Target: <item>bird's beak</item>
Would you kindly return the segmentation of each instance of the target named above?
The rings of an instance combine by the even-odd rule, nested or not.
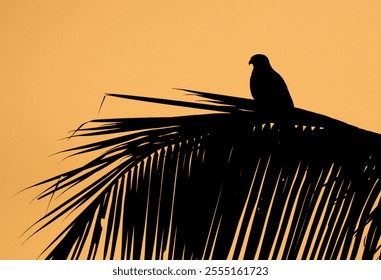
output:
[[[250,60],[248,64],[250,65],[253,64],[252,60]]]

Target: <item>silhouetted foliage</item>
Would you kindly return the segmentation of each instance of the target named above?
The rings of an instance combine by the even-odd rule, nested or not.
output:
[[[93,152],[98,154],[86,164],[37,184],[47,186],[37,199],[46,199],[70,192],[67,198],[38,221],[31,229],[37,228],[37,232],[65,217],[71,217],[67,227],[50,244],[41,256],[51,259],[235,259],[379,259],[381,230],[380,180],[381,170],[381,136],[324,116],[296,108],[285,115],[273,113],[257,113],[254,100],[186,90],[209,101],[197,103],[113,94],[109,96],[180,106],[213,110],[211,114],[174,117],[99,119],[88,122],[79,128],[72,137],[104,136],[104,139],[65,151],[78,156]]]

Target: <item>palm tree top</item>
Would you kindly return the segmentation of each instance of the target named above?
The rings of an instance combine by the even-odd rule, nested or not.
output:
[[[175,89],[203,98],[203,102],[190,102],[107,92],[102,102],[108,97],[208,110],[206,114],[169,117],[95,119],[80,126],[69,138],[84,137],[97,139],[86,144],[65,150],[71,156],[93,154],[93,158],[83,165],[38,183],[30,188],[44,187],[36,199],[55,203],[48,212],[27,231],[33,235],[59,221],[64,221],[60,234],[53,239],[40,256],[49,259],[294,259],[379,259],[381,255],[381,206],[380,202],[381,186],[381,135],[361,129],[326,116],[293,107],[289,110],[263,110],[269,103],[255,100],[187,89]],[[265,60],[264,56],[256,55],[251,58],[255,68],[258,61]]]

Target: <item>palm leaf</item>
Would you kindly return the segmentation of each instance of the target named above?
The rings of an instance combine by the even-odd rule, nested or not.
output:
[[[381,227],[380,180],[381,170],[380,135],[360,129],[325,116],[299,109],[287,115],[261,114],[255,112],[255,104],[252,100],[189,90],[184,90],[203,98],[207,102],[197,103],[114,94],[108,96],[179,106],[211,110],[210,114],[162,118],[126,118],[93,120],[78,128],[72,137],[106,137],[66,151],[72,156],[96,153],[89,163],[34,185],[46,186],[37,199],[48,199],[61,196],[65,198],[30,228],[34,233],[53,225],[65,217],[67,222],[61,232],[47,247],[41,256],[50,259],[312,259],[380,259]]]

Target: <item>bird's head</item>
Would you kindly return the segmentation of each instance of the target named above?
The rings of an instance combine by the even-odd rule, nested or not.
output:
[[[253,56],[252,56],[249,62],[249,66],[251,64],[253,64],[254,67],[261,67],[261,68],[265,67],[269,67],[270,65],[269,59],[264,55],[262,54],[257,54]]]

